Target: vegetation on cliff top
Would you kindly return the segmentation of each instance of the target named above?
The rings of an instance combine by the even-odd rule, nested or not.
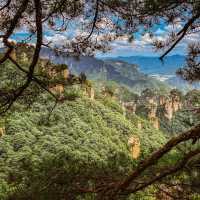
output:
[[[8,196],[12,199],[28,198],[30,195],[37,199],[61,199],[64,194],[69,195],[69,198],[73,198],[73,191],[80,191],[77,189],[92,184],[97,184],[95,179],[106,180],[106,178],[119,180],[123,178],[125,174],[128,174],[137,161],[132,159],[130,149],[128,145],[128,139],[132,136],[139,137],[141,144],[141,153],[140,157],[143,158],[151,152],[161,146],[166,141],[164,136],[160,131],[154,130],[147,121],[143,120],[136,116],[129,120],[124,117],[120,105],[116,102],[108,98],[97,101],[95,100],[90,100],[86,97],[82,96],[80,91],[80,96],[74,101],[67,101],[58,104],[49,117],[49,111],[53,103],[50,97],[43,95],[39,96],[29,109],[25,108],[17,104],[12,114],[6,120],[6,134],[0,139],[0,150],[1,154],[0,163],[1,168],[0,177],[2,181],[0,185],[1,197],[6,199]],[[137,122],[143,123],[143,131],[137,128]],[[75,197],[78,193],[74,192]],[[20,112],[21,108],[24,112]]]

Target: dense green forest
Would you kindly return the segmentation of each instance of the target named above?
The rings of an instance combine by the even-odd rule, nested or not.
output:
[[[200,0],[173,0],[167,1],[157,0],[44,0],[0,0],[0,141],[0,200],[200,200],[200,92],[199,88],[200,74],[200,45],[199,41],[200,7]],[[135,55],[142,55],[143,66],[136,66]],[[153,56],[156,62],[145,64],[147,56]],[[177,84],[181,84],[179,88],[184,89],[184,82],[191,90],[178,91]],[[168,64],[167,57],[171,55],[172,60]],[[181,66],[177,66],[177,61],[181,59]],[[154,69],[162,65],[164,70]],[[139,70],[143,68],[143,73]]]
[[[172,120],[165,124],[165,128],[161,127],[160,129],[155,128],[143,109],[143,114],[139,108],[145,108],[141,99],[149,98],[156,95],[153,90],[146,90],[139,96],[131,92],[127,89],[112,82],[105,83],[100,86],[87,80],[83,73],[78,77],[70,74],[66,77],[64,76],[67,66],[63,65],[54,65],[45,60],[40,60],[38,67],[37,73],[48,76],[53,74],[45,69],[41,70],[42,66],[47,65],[56,70],[56,75],[47,83],[59,100],[55,106],[55,97],[48,92],[40,89],[33,84],[31,87],[32,92],[30,95],[28,90],[25,98],[20,98],[1,120],[1,129],[2,135],[0,141],[0,164],[1,168],[0,173],[0,199],[19,200],[23,199],[44,200],[48,199],[59,200],[64,197],[70,199],[96,199],[98,194],[87,192],[87,188],[94,187],[101,188],[104,182],[108,185],[122,180],[125,176],[129,174],[138,163],[164,144],[170,136],[167,132],[167,128],[175,130],[173,133],[184,130],[194,125],[193,121],[188,125],[191,119],[188,114],[184,114],[184,110],[180,110],[174,115]],[[127,198],[132,199],[156,199],[165,198],[164,191],[162,196],[157,185],[154,185],[144,190],[133,195],[128,195]],[[2,69],[1,74],[1,90],[8,91],[16,84],[21,84],[14,79],[7,81],[9,76],[8,69],[10,69],[15,77],[19,75],[18,70],[14,70],[13,66],[10,62],[6,62],[7,70]],[[162,166],[176,162],[182,155],[178,150],[174,150],[163,158],[157,165]],[[131,100],[138,103],[138,110],[136,114],[123,109],[122,101],[127,102]],[[184,97],[190,99],[192,105],[199,105],[199,91],[194,91]],[[190,180],[188,175],[183,173],[176,176],[177,181],[196,181],[197,178]],[[27,55],[20,52],[17,57],[26,69]],[[193,199],[197,199],[200,197],[194,193],[199,191],[195,189],[193,193],[188,193],[188,189],[184,194]],[[136,144],[131,143],[130,140],[137,140]],[[2,97],[1,101],[6,100]],[[181,115],[185,119],[180,118]]]

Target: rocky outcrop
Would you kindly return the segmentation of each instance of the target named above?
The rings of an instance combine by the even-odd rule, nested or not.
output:
[[[136,103],[133,101],[129,102],[122,102],[122,108],[124,112],[125,116],[127,111],[129,113],[135,114],[136,110]]]
[[[131,154],[133,159],[137,159],[139,158],[141,149],[140,148],[140,141],[138,137],[136,136],[131,136],[128,141],[128,146],[129,144]]]
[[[104,86],[102,86],[101,91],[102,95],[105,97],[113,97],[115,92],[115,91],[108,87]]]
[[[5,133],[5,127],[0,127],[0,137],[2,137]]]
[[[158,117],[151,117],[153,118],[149,118],[149,120],[153,127],[157,130],[159,130],[160,126],[160,123]]]
[[[70,75],[68,68],[67,70],[67,65],[66,68],[60,69],[55,68],[57,67],[50,67],[47,69],[47,73],[49,77],[53,79],[54,78],[59,77],[65,80],[67,80],[69,76],[69,73]]]
[[[137,127],[140,131],[141,129],[142,131],[143,125],[141,121],[138,121],[137,123]]]
[[[45,62],[43,60],[41,66],[41,67],[44,72],[48,74],[47,75],[50,79],[49,89],[51,92],[60,96],[64,93],[64,83],[70,76],[69,70],[68,69],[66,65],[56,66],[52,66],[47,64],[47,66],[45,66]],[[54,80],[58,80],[59,81],[54,81]]]
[[[169,120],[171,120],[173,116],[174,111],[173,113],[173,111],[172,102],[170,99],[166,101],[164,105],[164,116]]]
[[[147,116],[148,116],[149,121],[150,121],[154,128],[158,130],[160,127],[159,118],[158,120],[157,113],[157,105],[154,101],[154,103],[149,105],[148,108]]]
[[[91,87],[85,87],[84,90],[84,95],[89,97],[89,99],[94,100],[95,98],[95,92],[93,88]]]
[[[146,97],[145,99],[146,103],[151,104],[157,104],[156,99],[155,97]]]
[[[177,97],[172,97],[172,106],[173,112],[176,112],[182,108],[182,103],[180,97],[176,96]]]
[[[159,105],[162,106],[165,104],[166,100],[166,96],[162,95],[160,95],[158,99],[159,99]]]
[[[183,104],[182,105],[181,97],[177,95],[170,95],[168,99],[165,100],[164,105],[165,112],[164,113],[165,117],[169,120],[170,120],[174,117],[173,116],[175,113],[176,112],[181,109]]]
[[[181,93],[177,90],[173,89],[168,95],[158,95],[154,94],[149,90],[145,90],[137,100],[138,101],[122,102],[122,104],[121,102],[124,113],[125,116],[128,112],[129,113],[137,114],[148,119],[155,129],[160,129],[160,119],[168,120],[171,121],[175,113],[181,109],[182,109],[183,105]]]
[[[60,96],[61,95],[64,93],[64,86],[61,84],[57,84],[51,87],[49,87],[49,90],[54,94],[56,94]]]
[[[95,92],[93,88],[91,86],[88,93],[89,98],[92,100],[94,100],[95,96]]]
[[[148,118],[155,118],[157,113],[157,104],[150,104],[149,106],[148,104],[148,109],[147,114]]]

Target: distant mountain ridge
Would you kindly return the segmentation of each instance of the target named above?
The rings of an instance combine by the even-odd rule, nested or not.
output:
[[[173,55],[171,56],[167,56],[163,61],[163,62],[158,58],[160,57],[154,57],[136,56],[126,57],[106,58],[101,58],[104,60],[114,60],[114,61],[118,60],[126,62],[131,64],[132,63],[136,64],[141,72],[168,84],[172,87],[177,88],[183,91],[187,91],[193,89],[200,89],[200,83],[195,83],[191,84],[176,76],[176,71],[180,68],[184,67],[185,65],[185,56],[179,55]]]
[[[124,61],[114,60],[101,60],[97,58],[93,57],[81,56],[79,58],[75,57],[69,57],[64,55],[64,54],[56,56],[55,53],[47,49],[42,49],[41,56],[49,59],[55,63],[62,64],[64,63],[67,64],[71,72],[75,74],[85,73],[88,78],[89,79],[97,81],[113,81],[121,85],[125,86],[135,93],[139,93],[143,90],[147,88],[153,88],[161,91],[166,90],[169,88],[167,84],[153,78],[139,71],[138,66],[132,63],[128,63]]]
[[[130,63],[131,64],[135,64],[139,66],[140,71],[146,74],[151,74],[170,75],[175,75],[176,70],[179,68],[184,66],[185,62],[185,56],[179,55],[171,55],[173,56],[168,56],[164,59],[163,63],[159,58],[159,57],[136,56],[126,57],[105,58],[102,59],[105,60],[118,60]]]

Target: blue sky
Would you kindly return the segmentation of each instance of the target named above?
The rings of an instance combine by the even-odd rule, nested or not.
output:
[[[135,34],[135,38],[133,42],[129,43],[126,36],[121,37],[113,42],[111,44],[111,49],[113,49],[105,54],[100,53],[100,52],[95,55],[98,57],[107,57],[130,56],[158,56],[163,53],[161,52],[155,52],[155,50],[152,45],[153,40],[156,39],[163,41],[167,39],[167,35],[172,31],[177,31],[181,29],[182,25],[178,22],[174,25],[162,25],[154,27],[153,31],[155,35],[152,39],[149,34],[149,33],[142,35],[138,33]],[[69,28],[67,32],[58,33],[51,31],[46,28],[45,27],[44,38],[45,42],[52,42],[52,44],[61,45],[66,42],[70,40],[72,35],[78,32],[76,23],[75,25],[71,25],[70,30]],[[188,36],[173,50],[172,55],[176,54],[183,55],[186,53],[188,43],[198,41],[199,35],[197,34],[192,34]],[[21,28],[23,29],[18,30],[12,37],[11,39],[16,40],[22,40],[26,38],[29,34],[27,29],[25,28]]]

